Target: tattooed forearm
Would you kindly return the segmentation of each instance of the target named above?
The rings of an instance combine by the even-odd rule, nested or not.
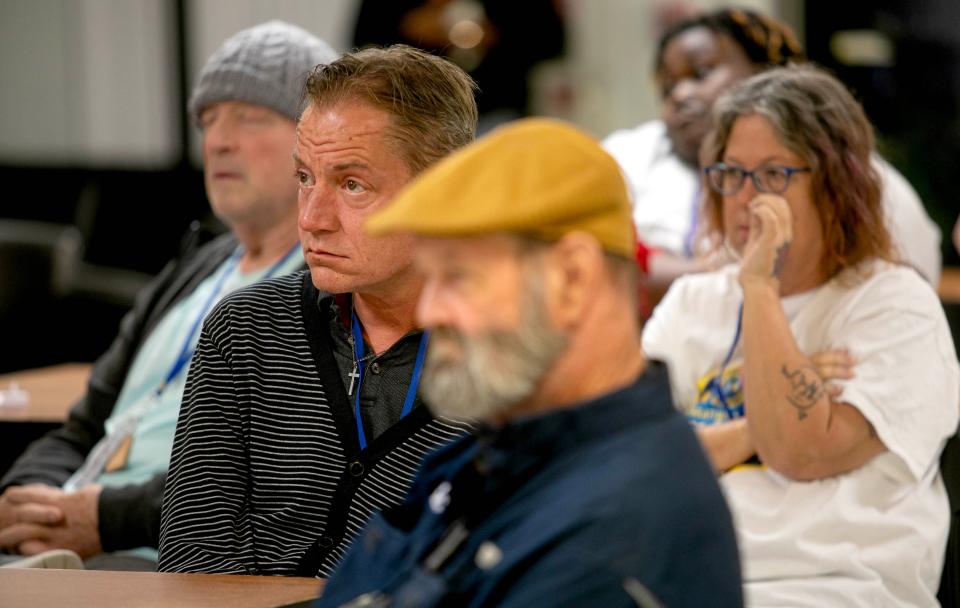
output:
[[[781,371],[782,375],[789,380],[791,386],[790,391],[786,396],[788,402],[798,411],[798,421],[807,418],[807,413],[820,399],[824,394],[823,383],[812,366],[804,366],[791,371],[787,366],[783,365]]]

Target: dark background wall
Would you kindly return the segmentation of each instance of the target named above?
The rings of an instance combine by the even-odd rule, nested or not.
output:
[[[960,210],[960,116],[957,109],[960,98],[960,3],[955,0],[881,0],[874,2],[807,2],[805,18],[806,43],[810,58],[830,69],[856,92],[877,129],[878,144],[882,152],[908,179],[920,195],[930,215],[943,231],[942,250],[945,264],[960,265],[960,259],[950,239],[951,230]],[[871,30],[890,42],[892,55],[888,65],[852,65],[841,62],[830,47],[838,31]]]

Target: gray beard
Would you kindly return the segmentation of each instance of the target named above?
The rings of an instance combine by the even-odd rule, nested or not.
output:
[[[542,378],[567,345],[567,337],[550,327],[543,297],[537,285],[529,285],[522,298],[521,323],[516,331],[489,331],[470,338],[451,328],[441,327],[432,329],[422,384],[425,398],[433,414],[456,419],[475,420],[490,420],[508,412],[512,407],[529,399],[535,392]]]

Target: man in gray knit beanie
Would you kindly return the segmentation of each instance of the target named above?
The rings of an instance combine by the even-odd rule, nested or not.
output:
[[[267,107],[294,120],[298,118],[305,79],[316,65],[329,63],[339,56],[328,45],[299,27],[277,20],[273,20],[239,32],[226,41],[209,59],[199,75],[188,105],[191,117],[197,120],[205,107],[215,102],[234,100]]]
[[[206,245],[193,233],[182,257],[172,261],[139,295],[109,351],[95,363],[86,394],[74,407],[66,424],[32,445],[0,482],[0,547],[9,554],[34,556],[41,564],[51,549],[70,549],[86,560],[87,568],[155,570],[159,536],[161,503],[181,398],[204,316],[228,293],[263,278],[287,274],[304,266],[297,233],[297,184],[292,157],[296,136],[296,122],[305,79],[318,64],[333,62],[338,55],[322,41],[294,25],[273,21],[238,32],[210,57],[199,76],[189,103],[189,114],[202,131],[205,188],[214,212],[231,230]]]

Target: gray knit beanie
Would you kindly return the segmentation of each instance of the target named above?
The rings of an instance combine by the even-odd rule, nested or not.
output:
[[[330,63],[340,56],[323,41],[299,27],[277,20],[273,20],[241,31],[229,38],[208,60],[200,73],[188,104],[188,111],[193,120],[198,122],[200,113],[210,104],[221,101],[241,101],[267,107],[296,120],[300,114],[305,79],[316,65]]]

